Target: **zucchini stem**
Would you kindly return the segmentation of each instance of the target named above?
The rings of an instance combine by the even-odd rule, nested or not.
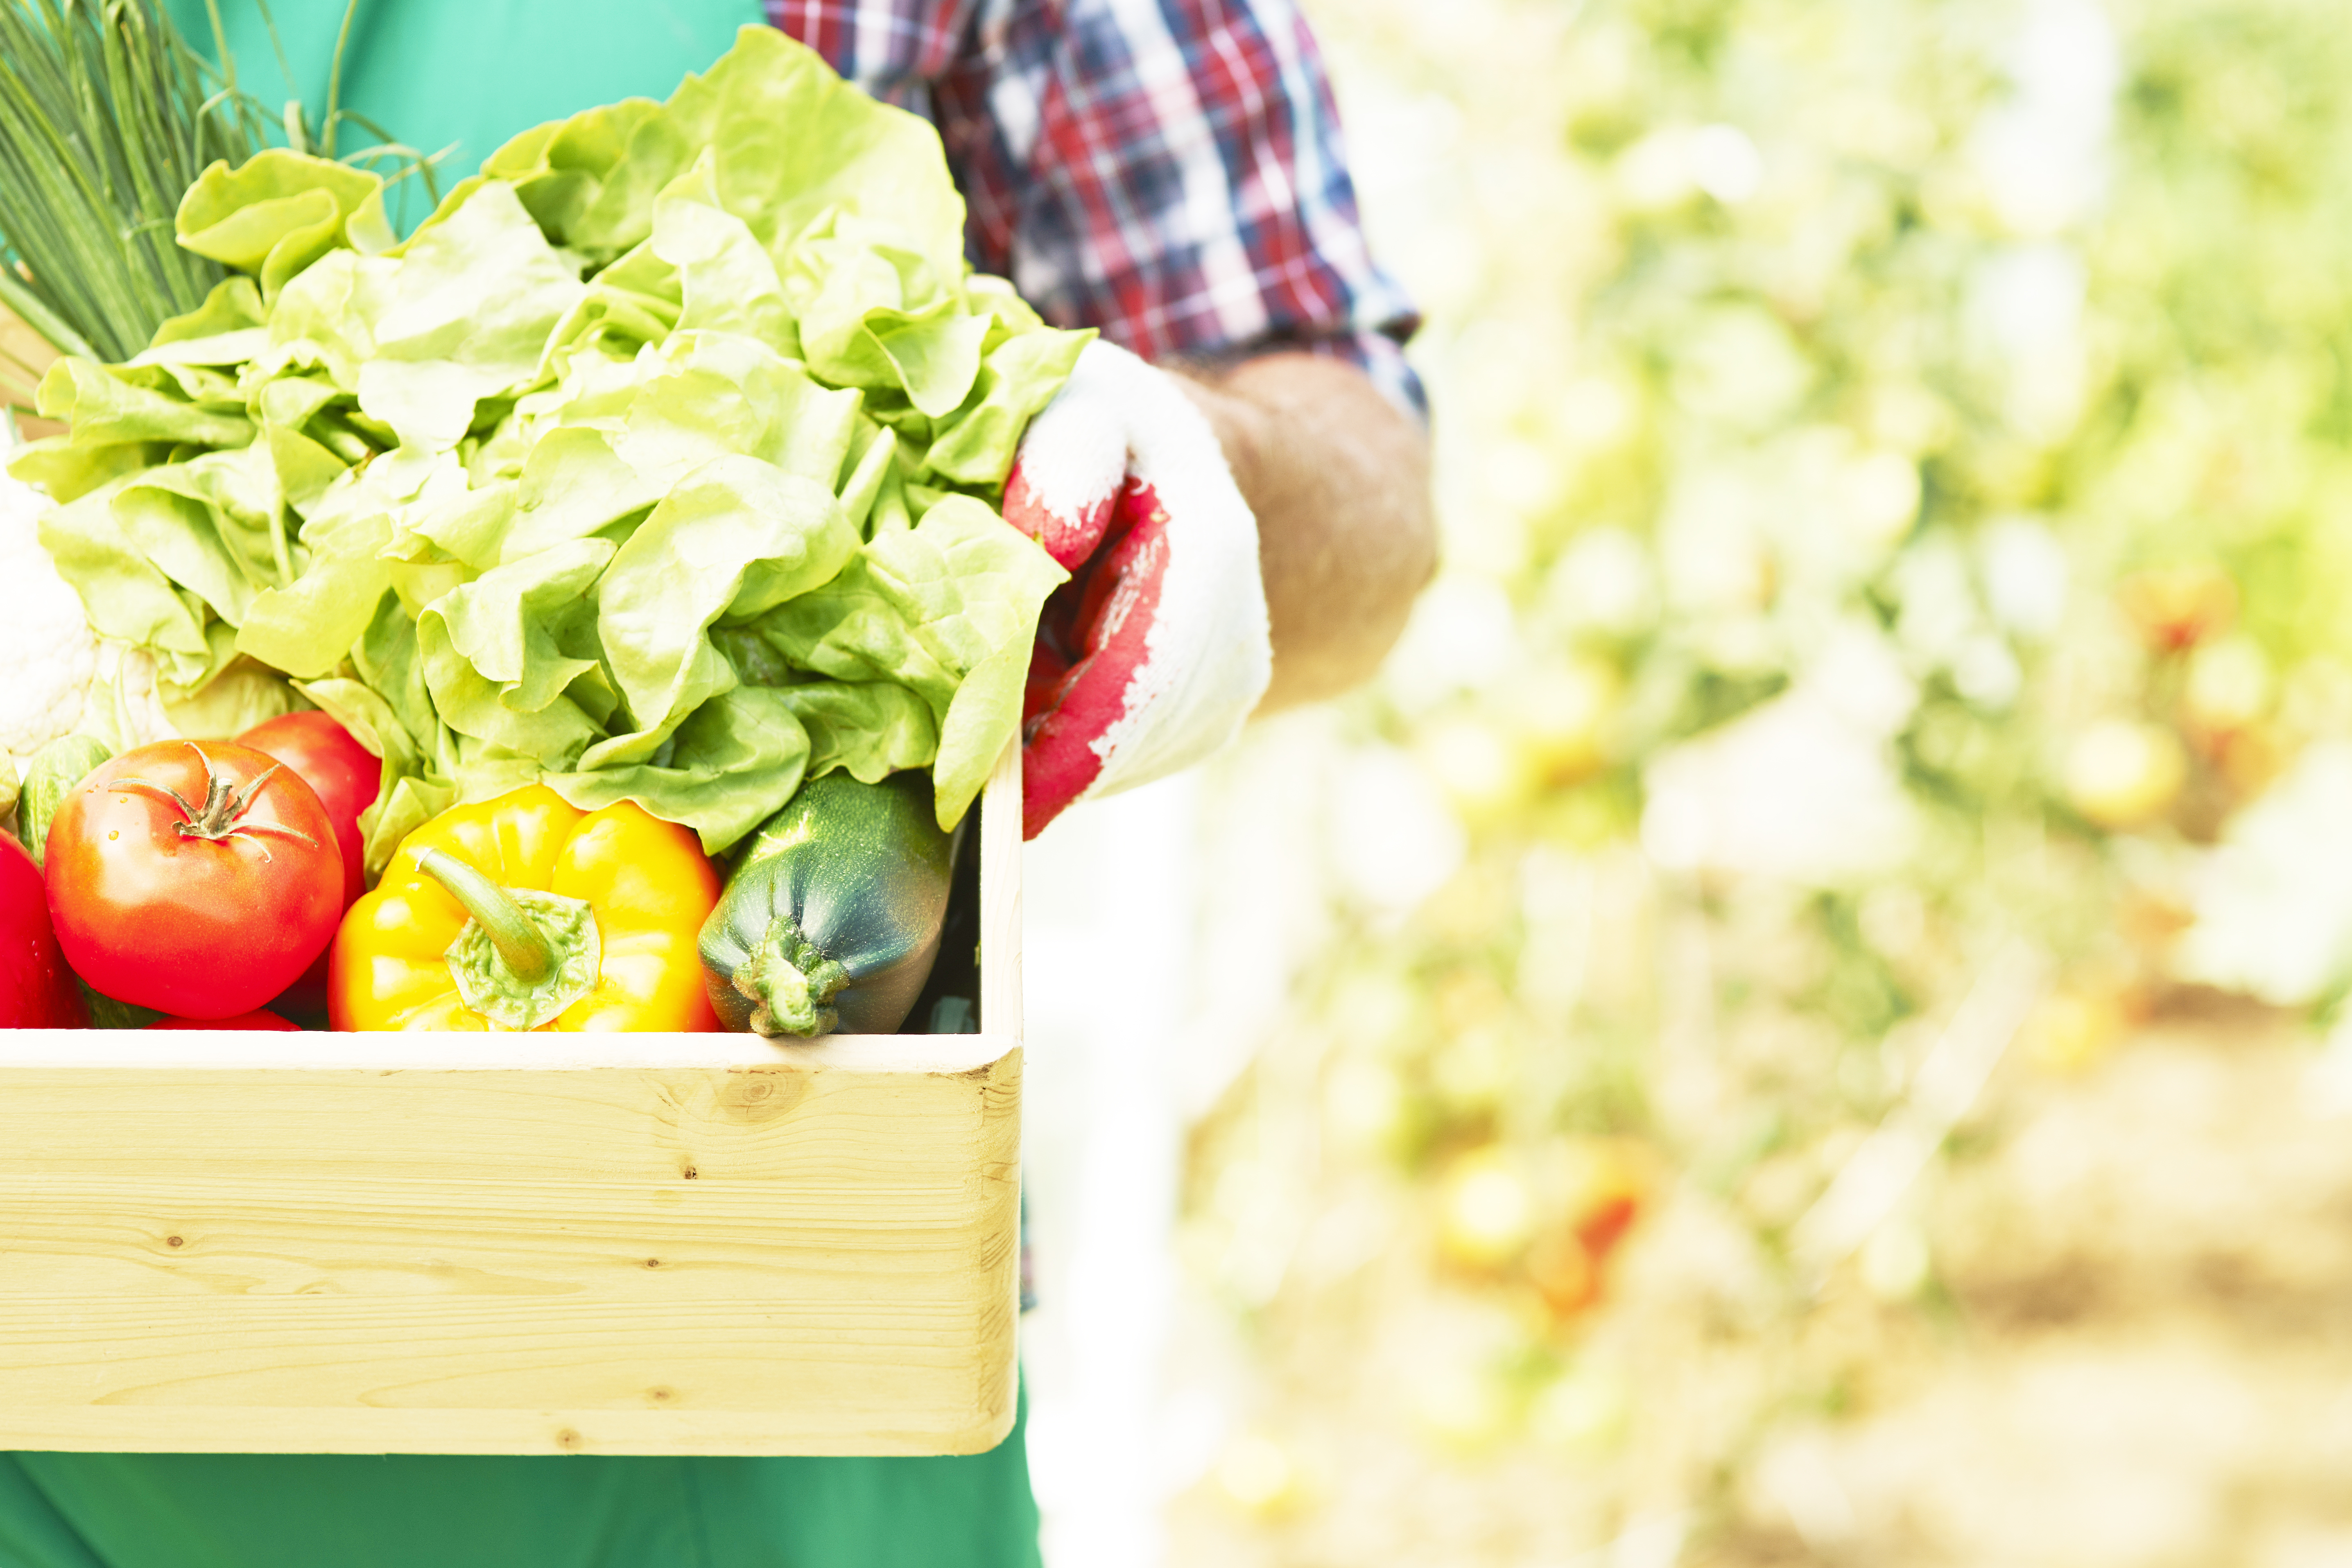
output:
[[[851,978],[848,970],[805,938],[791,917],[780,915],[772,920],[763,937],[734,972],[730,980],[737,991],[754,1004],[749,1021],[751,1030],[767,1037],[789,1035],[813,1039],[834,1031],[839,1019],[832,1002]]]

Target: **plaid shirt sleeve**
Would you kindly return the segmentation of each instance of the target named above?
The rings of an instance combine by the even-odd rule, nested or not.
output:
[[[1338,355],[1360,365],[1401,405],[1422,409],[1422,390],[1401,350],[1418,320],[1403,292],[1372,263],[1366,247],[1331,95],[1316,44],[1294,0],[771,0],[771,18],[871,92],[934,119],[968,204],[967,248],[976,267],[1005,276],[1056,325],[1093,327],[1147,358],[1219,358],[1284,346]]]

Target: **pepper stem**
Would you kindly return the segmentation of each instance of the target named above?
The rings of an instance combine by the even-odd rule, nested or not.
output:
[[[738,992],[755,1004],[748,1021],[752,1030],[766,1037],[786,1035],[813,1039],[834,1031],[839,1020],[832,1001],[851,979],[847,969],[804,938],[794,921],[780,915],[772,921],[763,937],[734,972],[731,981]]]
[[[488,938],[505,967],[524,984],[535,987],[548,978],[557,967],[557,957],[551,943],[507,890],[471,866],[438,849],[425,849],[417,856],[418,868],[435,879],[458,901]]]

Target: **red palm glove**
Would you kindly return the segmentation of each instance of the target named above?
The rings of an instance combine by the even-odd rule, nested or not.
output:
[[[1230,741],[1264,694],[1272,664],[1255,524],[1205,417],[1168,375],[1100,340],[1086,348],[1068,383],[1027,431],[1006,486],[1003,514],[1073,574],[1045,604],[1033,655],[1024,709],[1024,837],[1033,838],[1071,803],[1148,782],[1197,762]]]

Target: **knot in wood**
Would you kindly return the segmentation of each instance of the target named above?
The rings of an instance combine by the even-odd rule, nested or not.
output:
[[[755,1124],[779,1118],[793,1110],[807,1092],[806,1074],[796,1071],[759,1071],[733,1075],[719,1094],[720,1109],[734,1120]]]

